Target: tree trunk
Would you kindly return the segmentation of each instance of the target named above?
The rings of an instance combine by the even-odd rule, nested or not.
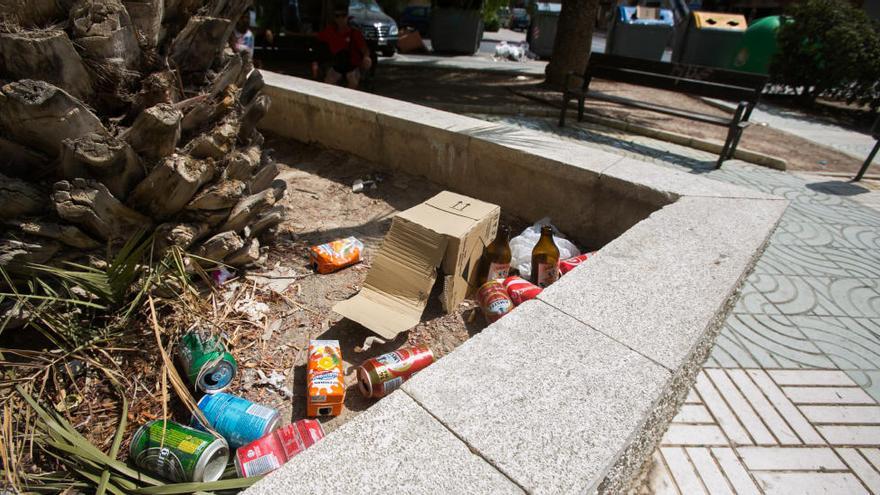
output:
[[[228,45],[229,34],[251,0],[0,0],[0,205],[0,267],[13,270],[16,263],[80,261],[157,224],[155,249],[160,253],[172,245],[237,265],[249,265],[260,258],[259,233],[282,221],[286,210],[277,203],[285,193],[284,182],[274,180],[279,168],[264,158],[257,123],[270,109],[270,99],[260,93],[264,85],[248,56],[234,52]],[[50,19],[52,28],[40,28]]]
[[[9,75],[17,79],[28,79],[32,74],[39,73],[41,79],[63,89],[77,98],[88,99],[93,92],[89,75],[81,58],[67,34],[60,30],[40,30],[14,33],[0,33],[0,73]]]
[[[564,84],[566,73],[571,72],[582,73],[586,67],[590,53],[593,30],[598,10],[599,0],[563,0],[557,26],[557,30],[552,57],[545,70],[547,83],[553,86],[561,88]]]

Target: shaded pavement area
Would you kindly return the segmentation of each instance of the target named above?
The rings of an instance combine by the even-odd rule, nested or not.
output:
[[[713,169],[714,155],[649,138],[629,136],[580,123],[561,130],[550,120],[535,117],[479,117],[526,127],[626,155],[637,156],[660,165],[785,197],[791,202],[770,242],[747,280],[696,383],[653,456],[653,463],[642,493],[675,493],[685,495],[704,493],[826,493],[843,494],[880,493],[880,259],[880,211],[870,206],[879,204],[872,183],[851,184],[814,176],[800,176],[729,160],[720,170]]]

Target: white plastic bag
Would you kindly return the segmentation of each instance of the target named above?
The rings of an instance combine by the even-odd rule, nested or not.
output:
[[[550,222],[550,217],[545,217],[526,229],[519,235],[510,240],[510,245],[512,257],[512,266],[517,269],[523,278],[529,278],[531,275],[531,254],[534,247],[540,238],[540,231],[542,226],[549,225],[553,228],[553,240],[560,252],[560,261],[581,254],[578,248],[572,243],[563,237],[560,233]]]

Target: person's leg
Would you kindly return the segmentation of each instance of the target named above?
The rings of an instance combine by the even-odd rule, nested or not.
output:
[[[324,83],[336,85],[343,76],[333,68],[328,68]]]
[[[360,73],[359,69],[354,69],[346,74],[346,78],[348,83],[348,87],[352,89],[357,89],[359,85],[360,77]]]

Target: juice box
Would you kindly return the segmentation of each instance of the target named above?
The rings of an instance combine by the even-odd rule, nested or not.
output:
[[[311,340],[309,346],[308,374],[307,416],[335,416],[341,413],[346,391],[343,372],[343,364],[339,342],[335,340]]]

